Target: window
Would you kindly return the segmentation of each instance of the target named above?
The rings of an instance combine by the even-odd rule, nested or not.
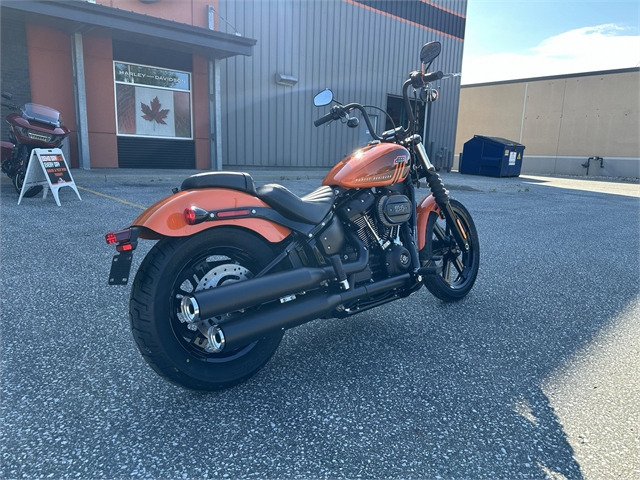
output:
[[[114,76],[116,96],[116,115],[117,135],[162,138],[193,139],[191,97],[191,73],[115,61],[114,66]]]
[[[401,126],[408,127],[408,118],[404,102],[402,97],[387,95],[387,112],[397,127]],[[425,103],[418,101],[417,104],[417,112],[416,109],[416,100],[409,99],[417,121],[417,133],[422,135],[424,130],[425,112]],[[386,121],[385,130],[390,130],[394,127],[387,116]]]

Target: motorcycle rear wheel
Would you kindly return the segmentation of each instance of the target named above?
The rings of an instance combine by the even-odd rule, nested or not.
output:
[[[260,340],[231,351],[212,353],[206,350],[208,340],[199,330],[193,331],[180,319],[179,308],[181,296],[192,292],[250,278],[264,268],[275,256],[267,244],[256,236],[242,230],[221,227],[208,230],[191,237],[163,239],[156,244],[143,261],[135,277],[130,298],[130,320],[133,336],[143,357],[156,373],[175,384],[188,389],[204,391],[215,391],[231,387],[248,379],[260,370],[276,351],[284,334],[282,330],[275,331]]]
[[[429,275],[424,277],[424,284],[431,293],[442,301],[451,302],[461,300],[470,292],[477,278],[480,256],[479,241],[476,228],[470,214],[463,204],[452,198],[450,202],[453,211],[461,226],[469,244],[469,249],[466,253],[455,248],[455,244],[450,227],[438,214],[431,212],[427,222],[425,247],[420,251],[421,264],[425,266],[431,262],[432,266],[442,267],[442,272],[437,275]]]

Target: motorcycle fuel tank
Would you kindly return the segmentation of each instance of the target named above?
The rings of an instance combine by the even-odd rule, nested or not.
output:
[[[329,172],[323,181],[323,185],[338,186],[345,188],[363,188],[387,186],[403,181],[409,173],[409,152],[403,147],[395,144],[381,143],[363,147],[341,161]]]

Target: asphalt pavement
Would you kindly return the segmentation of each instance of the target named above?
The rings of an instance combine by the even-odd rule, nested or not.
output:
[[[50,197],[25,199],[17,206],[17,195],[4,176],[0,185],[1,350],[0,359],[0,478],[456,478],[640,478],[640,259],[640,185],[615,180],[523,176],[503,179],[442,174],[453,196],[467,205],[477,226],[481,245],[481,265],[476,285],[466,299],[454,304],[442,304],[424,289],[410,297],[343,320],[319,320],[288,331],[278,351],[264,369],[246,383],[221,393],[203,394],[186,391],[165,382],[144,363],[131,336],[128,317],[128,287],[109,287],[107,280],[113,249],[104,243],[104,233],[126,227],[145,208],[171,192],[189,172],[73,171],[82,201],[68,188],[60,189],[61,208]],[[300,195],[316,188],[324,171],[289,171],[282,173],[251,171],[258,183],[278,181]],[[134,271],[154,243],[144,241],[134,253]]]

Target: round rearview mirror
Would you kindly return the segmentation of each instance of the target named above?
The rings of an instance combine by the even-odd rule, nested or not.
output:
[[[433,41],[425,44],[422,48],[420,54],[420,59],[422,64],[427,64],[431,62],[438,57],[441,52],[441,43],[437,41]]]
[[[333,94],[331,90],[330,89],[326,89],[318,93],[314,98],[314,105],[317,107],[323,106],[327,105],[331,103],[333,99]]]

